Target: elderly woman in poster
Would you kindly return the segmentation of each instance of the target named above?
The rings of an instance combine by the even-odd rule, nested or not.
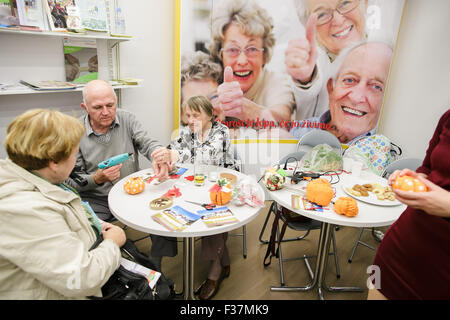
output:
[[[265,10],[253,1],[233,0],[222,1],[220,6],[214,8],[211,19],[212,39],[209,49],[213,59],[221,63],[224,68],[224,77],[223,82],[218,89],[219,108],[215,109],[220,120],[230,117],[246,122],[261,119],[277,122],[283,120],[290,120],[294,109],[294,100],[289,81],[287,76],[266,70],[264,66],[270,61],[275,40],[272,30],[273,26],[272,19]]]

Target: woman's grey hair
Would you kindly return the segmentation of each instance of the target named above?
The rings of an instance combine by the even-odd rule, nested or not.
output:
[[[303,25],[305,27],[308,19],[309,13],[307,7],[308,9],[308,0],[294,0],[294,4],[296,8],[297,15],[300,21]]]
[[[218,63],[212,61],[210,56],[206,53],[199,51],[194,52],[189,52],[184,54],[181,58],[181,88],[187,82],[191,80],[198,80],[203,81],[208,80],[212,80],[219,83],[222,77],[222,66]]]
[[[275,44],[275,37],[273,33],[273,20],[264,8],[260,7],[256,2],[247,0],[226,0],[220,5],[214,8],[211,17],[211,41],[209,45],[210,54],[214,61],[222,62],[221,51],[226,31],[229,25],[233,23],[239,26],[242,33],[248,36],[261,37],[263,41],[264,55],[264,64],[268,63],[271,59],[273,48]]]
[[[333,86],[334,86],[338,76],[341,68],[348,54],[355,49],[361,46],[367,45],[373,43],[378,43],[384,45],[388,48],[393,52],[393,46],[391,42],[381,38],[379,39],[365,40],[357,42],[350,46],[343,49],[331,65],[329,69],[328,77],[327,75],[326,80],[333,79]]]
[[[294,0],[294,4],[296,9],[297,15],[301,23],[306,27],[307,21],[309,17],[310,13],[308,10],[308,1],[310,0]],[[362,2],[363,6],[362,9],[364,13],[365,12],[367,5],[367,0],[366,0]]]
[[[213,106],[209,100],[206,97],[202,96],[193,96],[183,103],[183,107],[185,108],[189,108],[194,111],[200,113],[204,113],[212,119],[213,121],[214,117],[214,110]]]

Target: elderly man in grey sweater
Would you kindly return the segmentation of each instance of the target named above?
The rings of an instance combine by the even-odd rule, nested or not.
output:
[[[169,150],[163,147],[157,140],[150,138],[141,124],[132,113],[124,110],[117,110],[117,98],[113,89],[106,81],[95,80],[88,83],[83,91],[83,102],[81,106],[87,112],[81,118],[86,128],[86,135],[81,139],[75,173],[87,180],[87,184],[82,186],[70,178],[66,182],[77,190],[84,201],[88,201],[93,209],[101,220],[110,221],[113,217],[108,206],[108,194],[115,182],[124,177],[139,170],[138,151],[150,160],[157,178],[163,179],[168,177],[169,163],[178,161],[178,153],[174,150]],[[173,256],[177,255],[176,239],[167,238],[151,235],[152,241],[151,255],[160,263],[162,256]],[[104,169],[99,169],[97,164],[111,157],[124,153],[134,153],[133,158],[120,164]]]

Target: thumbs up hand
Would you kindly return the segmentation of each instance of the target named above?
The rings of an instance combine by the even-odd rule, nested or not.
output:
[[[285,53],[285,63],[287,72],[293,78],[301,82],[306,83],[310,81],[315,67],[318,53],[317,54],[316,41],[316,27],[317,17],[314,13],[308,19],[306,27],[306,39],[294,39],[289,41],[287,49]]]
[[[233,81],[233,71],[231,67],[227,66],[224,71],[224,82],[219,86],[217,91],[218,95],[218,102],[222,111],[224,116],[228,116],[237,118],[242,119],[243,115],[243,92],[238,81]]]

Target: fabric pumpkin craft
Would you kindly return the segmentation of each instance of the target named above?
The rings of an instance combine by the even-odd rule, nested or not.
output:
[[[334,196],[334,192],[331,186],[331,183],[327,180],[322,178],[318,178],[313,180],[307,184],[306,191],[306,198],[311,202],[321,206],[325,206],[329,205],[331,201]]]
[[[210,193],[210,198],[212,203],[219,206],[227,204],[231,200],[232,192],[231,186],[229,182],[226,178],[221,178],[223,179],[219,179],[217,183],[212,186],[209,191]]]
[[[336,213],[350,217],[356,216],[358,214],[359,210],[357,205],[357,201],[355,199],[348,197],[339,197],[335,203],[334,206],[334,210]]]
[[[419,179],[409,176],[405,175],[406,176],[401,176],[397,177],[392,186],[393,189],[397,189],[405,191],[416,192],[425,192],[429,191],[425,184],[420,181]]]
[[[284,170],[280,169],[276,172],[274,168],[270,168],[268,169],[267,169],[263,177],[263,183],[266,187],[268,190],[273,191],[281,189],[284,185],[286,181],[286,174]]]
[[[133,178],[129,178],[124,185],[124,190],[129,194],[134,195],[140,193],[144,190],[145,185],[144,180],[140,177],[135,177]]]

